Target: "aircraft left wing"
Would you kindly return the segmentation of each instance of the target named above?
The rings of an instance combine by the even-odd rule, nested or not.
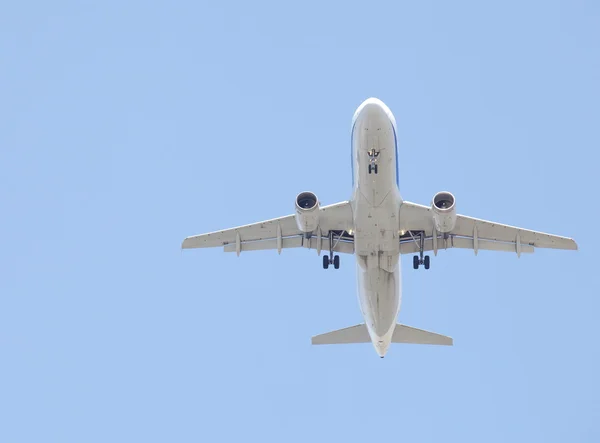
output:
[[[319,227],[310,238],[305,238],[304,233],[298,229],[294,215],[290,215],[232,228],[188,237],[183,240],[182,249],[217,247],[224,247],[225,252],[237,252],[253,250],[276,249],[280,252],[282,248],[302,247],[320,250],[329,250],[329,237],[325,236],[331,231],[342,232],[351,230],[353,221],[351,204],[347,201],[346,201],[319,208]],[[342,238],[338,237],[334,241],[335,251],[340,252],[353,253],[353,242],[349,242],[350,237]]]
[[[411,233],[423,232],[425,236],[424,245],[424,251],[443,249],[451,247],[478,250],[491,250],[517,252],[517,254],[534,252],[534,248],[544,248],[576,250],[578,246],[573,239],[498,223],[461,215],[456,215],[456,223],[454,227],[445,238],[441,233],[434,231],[433,213],[431,207],[404,201],[400,209],[400,217],[401,229],[407,232],[401,242],[401,253],[414,253],[419,251],[418,238],[409,237]]]

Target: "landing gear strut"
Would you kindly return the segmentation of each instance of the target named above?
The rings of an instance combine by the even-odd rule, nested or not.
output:
[[[333,236],[334,234],[331,230],[329,233],[329,239],[330,253],[328,256],[327,254],[323,256],[323,268],[328,270],[329,265],[333,263],[334,269],[339,269],[340,265],[340,259],[339,255],[334,255],[333,251],[335,246],[341,237],[341,234],[338,238],[336,243],[333,242]]]
[[[377,151],[373,148],[367,153],[369,158],[368,172],[370,175],[373,171],[377,175],[378,171],[377,159],[380,153],[381,152]]]
[[[430,267],[430,258],[428,255],[424,256],[424,250],[425,236],[423,231],[419,235],[419,244],[418,242],[419,250],[419,255],[413,256],[413,268],[418,269],[420,265],[424,265],[424,266],[427,271]]]

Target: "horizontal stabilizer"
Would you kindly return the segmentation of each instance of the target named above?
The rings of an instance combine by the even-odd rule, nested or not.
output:
[[[392,343],[427,344],[453,346],[453,338],[400,324],[396,324],[392,338]],[[370,343],[371,339],[365,324],[360,324],[346,328],[333,331],[312,337],[312,345],[337,344]]]
[[[440,345],[453,346],[453,339],[450,337],[400,324],[397,324],[392,337],[392,343],[428,344],[433,345]]]
[[[371,343],[371,340],[366,327],[365,324],[361,324],[333,331],[312,337],[312,345],[335,344],[367,343]]]

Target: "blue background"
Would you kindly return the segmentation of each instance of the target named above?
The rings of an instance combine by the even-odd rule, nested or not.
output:
[[[597,261],[599,212],[597,193],[600,103],[600,6],[594,1],[420,2],[130,2],[23,1],[3,3],[0,22],[0,442],[262,441],[553,442],[600,440],[598,312],[600,307]],[[576,238],[579,252],[544,250],[517,259],[514,254],[452,250],[439,252],[429,271],[413,271],[410,256],[403,259],[403,323],[453,336],[454,348],[393,345],[385,359],[379,359],[371,345],[310,347],[310,336],[362,322],[356,296],[354,257],[343,256],[340,271],[324,271],[314,250],[225,254],[219,249],[180,252],[183,237],[289,214],[298,191],[313,190],[326,205],[351,196],[350,122],[357,105],[372,95],[385,101],[398,121],[401,193],[406,200],[428,204],[436,191],[452,190],[460,213]]]

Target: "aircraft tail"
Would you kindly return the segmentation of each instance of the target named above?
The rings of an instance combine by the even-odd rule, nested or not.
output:
[[[397,324],[392,337],[392,343],[427,344],[453,346],[453,338],[423,330],[400,324]],[[370,343],[371,339],[364,323],[346,328],[333,331],[312,337],[312,345],[337,344]]]

